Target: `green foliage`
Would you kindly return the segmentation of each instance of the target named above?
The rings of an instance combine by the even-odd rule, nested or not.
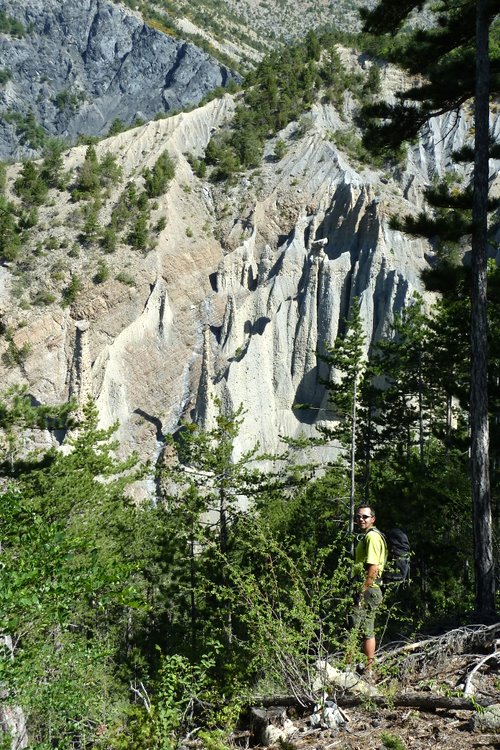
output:
[[[7,174],[7,170],[6,165],[4,162],[0,162],[0,195],[3,195],[5,191]]]
[[[118,134],[126,129],[125,123],[119,118],[115,118],[112,122],[109,128],[107,136],[113,136]]]
[[[43,160],[40,169],[40,176],[48,187],[61,189],[64,187],[63,168],[63,162],[62,153],[64,149],[64,144],[61,140],[55,139],[50,139],[45,146],[43,154]]]
[[[105,228],[102,235],[101,240],[101,245],[106,253],[111,253],[115,252],[117,245],[117,233],[114,227],[112,225]]]
[[[175,165],[167,151],[164,151],[157,161],[152,169],[146,168],[143,172],[146,193],[149,198],[159,197],[166,192],[169,183],[173,178],[175,174]]]
[[[83,285],[81,281],[76,274],[72,274],[70,282],[68,286],[63,290],[62,301],[61,303],[64,307],[72,305],[75,301],[79,292],[83,289]]]
[[[248,73],[245,80],[243,102],[237,106],[230,133],[215,135],[207,147],[205,158],[207,164],[216,166],[211,176],[214,180],[231,179],[237,171],[258,165],[262,157],[265,140],[278,132],[293,120],[301,120],[295,137],[302,137],[308,129],[308,120],[304,119],[304,114],[326,89],[329,93],[330,101],[340,108],[343,103],[344,93],[349,89],[359,98],[372,94],[376,87],[375,72],[367,81],[364,90],[362,77],[345,71],[336,48],[337,37],[328,31],[319,36],[309,30],[304,42],[286,46],[266,56],[255,69]]]
[[[100,161],[99,168],[101,187],[116,187],[118,183],[122,181],[123,172],[122,167],[118,165],[116,156],[109,152],[106,152]]]
[[[166,227],[167,223],[167,218],[163,214],[158,220],[155,226],[155,231],[158,233],[162,232]]]
[[[84,221],[80,238],[81,241],[88,245],[91,244],[97,240],[101,231],[101,226],[99,218],[101,207],[101,202],[99,193],[97,193],[92,201],[84,204],[83,211],[83,215]]]
[[[9,16],[2,10],[0,13],[0,33],[7,34],[16,37],[23,37],[27,33],[25,28],[21,22]]]
[[[78,178],[72,194],[75,201],[81,197],[87,198],[97,193],[100,188],[100,172],[98,160],[94,146],[90,145],[87,149],[84,162],[79,169]]]
[[[16,111],[10,110],[3,113],[3,118],[6,122],[14,124],[16,131],[20,137],[20,143],[28,146],[36,150],[42,149],[46,143],[47,137],[47,133],[43,127],[37,123],[34,115],[31,110],[25,115]]]
[[[121,271],[123,272],[119,272],[116,276],[116,280],[128,286],[133,286],[137,285],[135,280],[131,275],[126,273],[126,272]]]
[[[64,89],[59,91],[53,100],[56,107],[62,112],[73,114],[77,111],[84,100],[86,96],[80,91],[72,91],[69,89]]]
[[[134,250],[146,250],[149,242],[149,211],[139,211],[128,235],[127,240]]]
[[[56,300],[55,295],[46,289],[39,289],[32,297],[32,303],[37,306],[41,306],[53,304]]]
[[[1,623],[2,631],[10,633],[17,646],[15,660],[6,652],[0,662],[3,683],[7,688],[10,700],[22,705],[28,718],[28,729],[33,745],[45,746],[50,740],[66,747],[76,735],[92,744],[113,717],[122,712],[127,689],[115,679],[112,656],[116,660],[121,621],[124,626],[130,613],[143,604],[132,581],[136,567],[126,537],[133,532],[137,512],[123,497],[124,487],[135,477],[130,473],[136,461],[118,462],[111,457],[116,445],[110,441],[111,431],[97,429],[97,411],[92,404],[87,404],[78,435],[69,442],[70,453],[53,452],[21,461],[22,468],[0,493],[0,509],[9,529],[3,536]],[[30,407],[27,399],[14,395],[14,409],[5,409],[4,418],[17,426],[21,417],[30,425],[46,424],[47,412]]]
[[[285,155],[287,150],[285,141],[281,138],[276,141],[274,152],[274,158],[279,162]]]
[[[14,183],[14,191],[22,200],[25,205],[30,206],[42,206],[46,199],[48,191],[48,187],[41,174],[40,168],[33,161],[28,161],[24,163],[19,176]]]
[[[385,731],[381,733],[381,738],[383,743],[383,747],[389,750],[406,750],[406,746],[400,737],[389,732]]]
[[[365,147],[361,138],[356,135],[352,130],[341,130],[339,129],[331,134],[331,140],[343,151],[351,158],[365,164],[371,164],[375,166],[382,166],[383,161],[370,153]]]
[[[206,164],[203,159],[199,159],[195,157],[188,153],[187,159],[195,175],[200,178],[204,178],[206,175]]]
[[[3,353],[2,358],[3,363],[8,367],[18,366],[22,366],[32,351],[32,346],[27,342],[18,347],[11,336],[7,336],[8,343],[8,347],[7,351]]]
[[[418,2],[396,3],[391,0],[383,0],[374,10],[365,12],[365,30],[382,36],[383,55],[411,73],[422,76],[420,85],[408,87],[406,91],[399,93],[395,105],[384,102],[366,106],[362,115],[365,126],[365,146],[373,151],[385,152],[398,147],[402,141],[412,141],[422,126],[439,111],[453,111],[474,96],[474,60],[475,4],[469,1],[454,3],[443,0],[437,3],[432,21],[424,28],[406,29],[404,33],[397,33],[410,12],[419,6]],[[498,59],[497,30],[494,21],[496,10],[489,8],[491,48],[495,66]],[[494,90],[498,83],[494,73],[492,80]]]
[[[109,268],[103,259],[98,262],[98,268],[96,273],[93,278],[94,282],[98,284],[103,283],[109,279],[110,275]]]
[[[7,201],[4,196],[0,195],[0,262],[11,262],[16,260],[19,255],[21,248],[21,244],[20,229],[13,204]]]
[[[0,69],[0,85],[4,85],[6,83],[12,78],[12,74],[10,70],[11,69],[3,68],[5,69]]]

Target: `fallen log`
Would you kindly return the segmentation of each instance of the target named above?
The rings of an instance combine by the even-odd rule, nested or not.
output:
[[[403,693],[388,697],[380,695],[364,696],[344,695],[335,697],[336,704],[343,708],[353,707],[369,703],[379,706],[415,708],[424,711],[434,711],[438,709],[475,711],[479,707],[485,708],[496,703],[494,699],[479,697],[472,699],[465,697],[449,697],[416,693]],[[265,707],[276,706],[294,707],[302,710],[305,703],[313,704],[305,698],[298,698],[294,696],[270,696],[252,700],[254,704]]]
[[[431,695],[424,695],[420,693],[406,693],[389,697],[381,696],[371,696],[368,701],[378,706],[390,706],[414,708],[424,711],[434,711],[438,709],[457,710],[466,710],[475,711],[478,707],[485,708],[495,703],[495,699],[479,698],[472,700],[465,697],[450,697]],[[366,703],[366,699],[361,696],[345,696],[337,699],[338,704],[343,707],[352,707]]]

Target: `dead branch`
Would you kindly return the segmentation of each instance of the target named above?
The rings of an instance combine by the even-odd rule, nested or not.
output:
[[[491,653],[487,655],[476,664],[467,677],[464,687],[464,695],[467,696],[473,694],[473,690],[472,679],[475,673],[488,661],[492,658],[500,656],[500,651],[498,647],[500,646],[500,640],[497,640],[495,646],[495,650]]]
[[[500,633],[500,621],[490,626],[474,626],[464,627],[449,631],[442,635],[414,642],[407,643],[397,648],[379,652],[378,657],[379,661],[389,659],[404,653],[412,653],[419,650],[432,651],[442,651],[443,648],[452,649],[454,653],[462,653],[467,649],[477,648],[478,645],[485,647],[491,647]]]

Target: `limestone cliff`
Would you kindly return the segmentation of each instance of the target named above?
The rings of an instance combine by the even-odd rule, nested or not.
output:
[[[141,168],[152,164],[165,147],[176,161],[176,175],[166,195],[159,199],[152,220],[165,215],[167,226],[158,234],[156,247],[145,255],[123,246],[107,258],[112,274],[100,285],[92,282],[98,250],[82,250],[78,257],[64,257],[64,248],[36,258],[36,277],[49,287],[56,283],[52,269],[57,257],[61,273],[78,273],[86,284],[71,307],[63,309],[54,304],[42,308],[16,303],[23,294],[7,267],[0,270],[0,301],[4,322],[18,351],[27,343],[31,346],[19,366],[1,367],[4,386],[22,381],[36,400],[53,403],[76,397],[81,403],[89,393],[97,400],[103,426],[120,421],[119,435],[125,450],[136,447],[145,458],[157,457],[163,435],[175,429],[181,416],[193,416],[210,424],[214,407],[212,396],[217,395],[227,408],[243,404],[246,410],[239,450],[259,442],[264,449],[280,448],[280,435],[312,434],[316,422],[330,419],[316,352],[326,342],[333,344],[354,297],[359,297],[368,343],[378,338],[415,291],[422,291],[420,273],[432,256],[432,248],[423,240],[411,238],[389,229],[389,216],[419,209],[423,187],[449,163],[452,149],[467,139],[470,123],[467,113],[437,118],[409,154],[406,166],[384,174],[355,163],[333,144],[331,133],[338,128],[351,127],[330,105],[314,105],[308,130],[299,137],[296,122],[280,134],[288,148],[280,162],[273,157],[274,141],[269,141],[263,165],[232,186],[214,186],[194,176],[185,153],[201,155],[212,133],[230,116],[235,105],[229,95],[195,111],[146,125],[99,143],[98,153],[114,152],[124,170],[124,180],[142,181]],[[46,236],[58,240],[68,236],[72,206],[63,192],[44,216]],[[84,147],[67,153],[66,167],[72,171],[84,160]],[[292,410],[296,402],[310,402],[315,408],[305,413]],[[133,286],[122,283],[119,272],[124,270],[136,280]],[[8,351],[5,337],[0,340],[0,353]],[[386,83],[393,73],[384,71]]]
[[[32,0],[28,3],[20,0],[0,0],[0,11],[21,23],[26,33],[19,37],[0,33],[0,68],[7,78],[0,87],[0,158],[30,156],[30,139],[11,115],[20,114],[25,121],[30,111],[49,134],[63,137],[73,141],[78,134],[101,135],[107,133],[114,118],[128,124],[138,119],[149,120],[156,115],[196,104],[210,91],[226,82],[234,74],[197,47],[161,33],[125,8],[103,0]]]

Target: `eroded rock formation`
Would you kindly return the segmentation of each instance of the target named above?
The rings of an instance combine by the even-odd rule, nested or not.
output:
[[[73,306],[62,310],[55,305],[17,311],[8,290],[13,281],[5,268],[0,293],[0,306],[17,348],[28,342],[32,348],[19,367],[2,368],[3,383],[24,382],[37,400],[52,403],[74,396],[81,402],[90,394],[97,400],[103,426],[120,421],[119,436],[126,451],[136,447],[145,458],[156,458],[164,434],[175,429],[182,415],[211,423],[216,395],[228,409],[243,404],[246,411],[238,451],[259,443],[264,450],[280,450],[280,435],[312,435],[317,422],[332,419],[320,377],[325,374],[316,354],[326,342],[333,345],[355,296],[360,300],[367,347],[387,329],[395,312],[405,305],[415,291],[423,291],[420,274],[432,257],[432,248],[423,240],[410,238],[389,228],[389,216],[419,210],[423,187],[450,162],[452,149],[467,139],[470,123],[467,113],[437,118],[408,156],[407,165],[386,174],[355,163],[334,145],[331,132],[349,126],[329,105],[313,106],[310,129],[299,138],[293,123],[280,135],[287,143],[287,153],[279,162],[273,157],[274,141],[269,141],[263,166],[231,186],[214,186],[194,176],[185,153],[201,155],[212,133],[230,116],[235,104],[229,96],[198,110],[163,121],[154,122],[100,143],[97,153],[114,152],[124,170],[124,180],[141,181],[141,169],[152,164],[165,147],[176,162],[176,175],[166,195],[160,198],[151,218],[167,217],[167,227],[158,234],[156,247],[145,255],[122,245],[108,260],[112,272],[107,282],[94,285],[91,270],[96,259],[89,251],[71,260],[72,270],[87,281]],[[69,232],[65,219],[72,206],[59,195],[57,209],[50,209],[62,227],[49,229],[52,237]],[[73,171],[84,158],[83,147],[69,152],[66,164]],[[124,267],[134,278],[136,286],[126,286],[115,278]],[[50,279],[48,258],[39,258],[38,274]],[[292,408],[299,401],[314,405],[310,411],[297,411]]]

